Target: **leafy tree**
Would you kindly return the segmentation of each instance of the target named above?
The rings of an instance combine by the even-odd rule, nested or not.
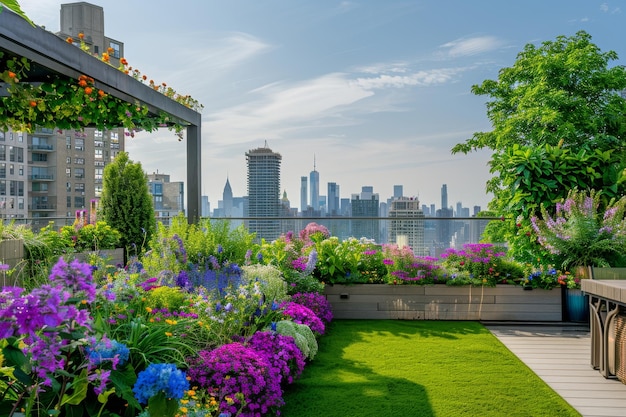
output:
[[[122,234],[120,242],[129,253],[134,252],[139,253],[145,250],[144,246],[150,239],[155,230],[156,222],[151,196],[149,192],[147,176],[143,170],[141,164],[131,161],[126,152],[121,152],[114,159],[111,164],[107,165],[104,170],[102,196],[100,202],[101,215],[108,224]]]
[[[555,203],[566,196],[570,189],[599,190],[605,202],[626,192],[624,170],[626,130],[626,101],[620,94],[626,87],[626,69],[622,66],[609,67],[609,63],[618,58],[614,51],[601,52],[586,32],[582,31],[571,37],[560,36],[554,41],[545,42],[539,47],[528,43],[519,54],[513,66],[501,69],[497,80],[485,80],[482,84],[471,87],[474,94],[488,96],[487,113],[494,129],[489,132],[477,132],[470,139],[453,147],[452,153],[466,153],[489,147],[493,152],[490,162],[490,172],[495,175],[487,182],[487,190],[495,195],[488,207],[497,214],[513,220],[489,229],[496,231],[499,238],[505,237],[514,253],[520,260],[537,261],[537,254],[542,255],[530,228],[530,217],[539,213],[542,206],[551,211]]]

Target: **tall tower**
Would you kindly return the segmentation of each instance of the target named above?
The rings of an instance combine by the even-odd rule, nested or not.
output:
[[[447,184],[443,184],[441,188],[441,209],[448,209],[448,199],[447,188]]]
[[[351,217],[379,217],[379,195],[373,192],[373,186],[363,186],[361,194],[352,194],[351,201]],[[380,232],[377,220],[366,219],[362,220],[352,220],[352,235],[357,238],[365,237],[369,239],[373,239],[375,242],[380,243]]]
[[[228,177],[223,191],[223,197],[222,199],[223,203],[224,217],[232,217],[233,207],[233,194],[231,186]]]
[[[310,173],[310,200],[311,206],[315,212],[320,210],[319,199],[319,174],[316,170],[316,166],[315,155],[314,158],[314,169]]]
[[[389,243],[404,244],[408,245],[416,256],[424,256],[429,254],[425,246],[424,232],[425,230],[425,217],[423,211],[420,207],[419,200],[415,198],[400,197],[392,200],[389,212],[389,217],[394,219],[390,221],[389,232]]]
[[[403,196],[403,185],[394,185],[393,188],[393,198],[396,199],[397,199]]]
[[[307,198],[307,177],[305,176],[301,176],[300,197],[300,211],[302,212],[306,211],[307,207],[308,207]]]
[[[340,214],[340,191],[339,193],[340,187],[334,182],[329,182],[327,185],[328,189],[327,206],[327,210],[328,216],[336,216]]]
[[[266,142],[264,147],[251,150],[246,153],[248,171],[247,176],[248,198],[248,215],[249,219],[246,226],[251,233],[255,233],[258,240],[262,238],[268,241],[272,241],[279,237],[280,231],[280,223],[277,219],[265,220],[261,218],[279,217],[281,205],[280,196],[280,175],[281,155],[268,148]]]

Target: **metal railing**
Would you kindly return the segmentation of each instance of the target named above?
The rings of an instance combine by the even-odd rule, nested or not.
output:
[[[490,221],[501,221],[501,218],[472,217],[466,218],[454,217],[450,218],[436,217],[413,218],[393,217],[256,217],[231,217],[229,218],[202,218],[213,223],[229,222],[231,229],[243,226],[251,233],[255,233],[257,241],[271,241],[284,234],[292,231],[296,236],[311,223],[316,223],[327,228],[332,236],[336,236],[341,241],[351,238],[374,240],[377,244],[394,243],[410,246],[417,255],[436,256],[449,247],[460,248],[467,243],[480,243],[484,229]],[[57,230],[62,226],[71,225],[76,220],[72,217],[38,217],[18,219],[4,219],[5,223],[10,221],[16,224],[28,224],[35,232],[51,223],[53,228]],[[157,222],[166,225],[171,225],[172,217],[158,217]]]

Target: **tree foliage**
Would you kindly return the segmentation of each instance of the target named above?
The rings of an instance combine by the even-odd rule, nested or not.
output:
[[[495,195],[488,208],[509,221],[487,229],[486,236],[493,231],[499,240],[504,236],[516,257],[525,261],[536,261],[541,251],[530,226],[530,218],[540,213],[542,206],[552,213],[556,202],[566,197],[569,189],[599,190],[606,204],[610,198],[618,198],[626,192],[625,177],[626,101],[620,94],[626,87],[626,69],[622,66],[609,67],[609,63],[618,58],[614,51],[602,52],[591,40],[591,36],[583,30],[570,37],[560,36],[554,41],[547,41],[538,46],[529,44],[519,53],[513,67],[500,69],[497,80],[485,80],[482,84],[471,87],[474,94],[488,96],[487,113],[493,128],[491,132],[477,132],[468,140],[453,147],[452,153],[465,153],[486,148],[493,150],[489,166],[493,177],[487,182],[487,190]]]
[[[156,227],[156,221],[151,196],[149,192],[147,177],[139,162],[135,163],[129,159],[128,153],[120,152],[104,170],[102,195],[100,202],[100,210],[105,221],[112,227],[118,230],[122,235],[120,242],[131,254],[134,250],[138,253],[145,249],[144,245],[148,243]]]
[[[513,66],[501,69],[497,80],[486,80],[480,85],[473,85],[472,92],[477,95],[485,95],[491,98],[487,105],[487,114],[492,123],[493,131],[475,133],[471,139],[454,147],[452,151],[456,153],[486,148],[499,151],[515,144],[524,145],[538,145],[549,144],[555,146],[563,139],[563,147],[579,147],[583,145],[598,145],[603,149],[623,142],[626,131],[626,103],[618,93],[626,88],[626,69],[622,66],[608,67],[609,62],[619,58],[614,51],[602,52],[591,40],[591,36],[583,31],[571,37],[560,36],[554,41],[545,42],[539,47],[529,43],[519,54]]]

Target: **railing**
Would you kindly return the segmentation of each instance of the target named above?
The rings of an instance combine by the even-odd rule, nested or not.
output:
[[[284,234],[292,231],[296,236],[310,223],[316,223],[324,226],[330,231],[331,235],[343,240],[353,237],[370,239],[380,244],[395,243],[411,247],[416,255],[425,255],[436,256],[449,247],[461,248],[463,244],[480,242],[485,226],[492,221],[502,221],[498,218],[451,218],[429,217],[420,218],[378,217],[270,217],[257,218],[243,217],[231,217],[229,218],[208,218],[213,223],[228,221],[232,229],[243,225],[249,232],[256,234],[257,241],[264,239],[269,242]],[[36,217],[38,218],[13,219],[16,224],[21,223],[29,224],[35,232],[52,222],[54,228],[73,224],[75,218]],[[158,217],[157,222],[167,225],[171,224],[172,217]]]

